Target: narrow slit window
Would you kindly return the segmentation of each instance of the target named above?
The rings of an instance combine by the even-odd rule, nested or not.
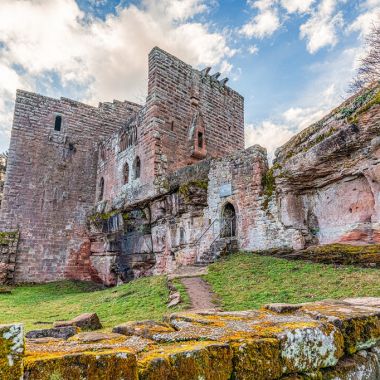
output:
[[[99,187],[99,195],[98,200],[101,201],[103,200],[104,192],[104,179],[103,176],[100,180]]]
[[[141,170],[141,162],[139,157],[136,157],[135,162],[135,177],[136,179],[140,178]]]
[[[127,162],[124,167],[124,184],[127,184],[129,181],[129,166]]]
[[[201,148],[199,149],[203,148],[203,134],[202,132],[198,132],[198,148]]]
[[[57,131],[61,131],[62,121],[62,116],[58,115],[55,118],[54,130]]]

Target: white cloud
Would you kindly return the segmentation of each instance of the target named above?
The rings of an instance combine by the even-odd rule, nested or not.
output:
[[[242,27],[241,32],[244,35],[250,38],[252,37],[261,38],[267,37],[271,35],[278,29],[280,25],[280,21],[276,10],[266,10],[260,13]]]
[[[342,27],[344,23],[342,12],[337,12],[336,10],[338,2],[343,0],[321,0],[321,1],[317,9],[313,11],[311,16],[300,28],[300,37],[307,40],[307,50],[312,54],[324,47],[329,46],[335,46],[338,41],[338,29]]]
[[[259,47],[258,49],[257,45],[252,45],[248,47],[248,51],[250,54],[255,55],[259,52]]]
[[[374,24],[380,22],[380,0],[367,0],[362,6],[363,11],[352,23],[348,28],[348,32],[359,32],[361,39],[370,32]]]
[[[288,13],[297,13],[295,12],[301,13],[305,13],[309,11],[310,11],[312,4],[316,1],[314,0],[281,0],[281,5],[286,9]]]
[[[278,2],[275,0],[259,0],[250,3],[251,7],[259,10],[258,14],[255,16],[240,29],[240,33],[245,36],[249,38],[255,37],[261,39],[272,35],[280,26],[280,21],[277,8],[274,5]]]
[[[109,14],[105,20],[97,19],[83,13],[74,0],[27,1],[23,0],[1,0],[0,25],[0,74],[6,78],[0,81],[1,116],[0,131],[9,131],[13,99],[17,86],[35,91],[37,86],[45,88],[48,95],[57,96],[57,80],[67,93],[76,93],[76,99],[96,104],[100,101],[109,101],[115,99],[141,100],[146,91],[147,55],[152,48],[157,45],[193,65],[200,66],[208,65],[215,66],[223,64],[224,70],[231,69],[228,59],[236,52],[228,47],[226,34],[219,32],[213,32],[210,25],[193,21],[193,16],[207,11],[209,2],[205,0],[144,0],[138,5],[118,6],[116,14]],[[6,143],[2,138],[0,150],[5,148]],[[49,83],[47,78],[55,77],[55,82]]]
[[[299,94],[299,98],[294,101],[294,105],[286,109],[281,113],[265,120],[255,125],[249,123],[246,127],[246,145],[259,144],[267,148],[269,159],[273,159],[275,149],[279,147],[289,140],[292,136],[320,119],[337,106],[348,96],[346,91],[350,80],[353,76],[355,70],[357,59],[361,51],[361,46],[344,50],[333,59],[312,65],[310,68],[310,77],[314,78],[308,84]]]

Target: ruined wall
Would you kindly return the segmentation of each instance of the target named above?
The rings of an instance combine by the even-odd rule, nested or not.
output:
[[[204,209],[207,205],[207,186],[209,166],[209,162],[206,160],[196,165],[186,167],[167,177],[166,178],[166,192],[131,204],[123,203],[120,207],[109,212],[99,212],[99,204],[95,209],[93,215],[89,216],[91,247],[91,266],[96,268],[103,281],[108,284],[115,284],[118,280],[127,281],[140,276],[169,272],[179,265],[193,263],[196,259],[196,249],[195,244],[197,237],[202,231],[205,224]]]
[[[205,217],[215,224],[214,228],[202,238],[202,243],[209,244],[220,233],[221,223],[223,223],[223,211],[227,204],[232,204],[236,213],[236,235],[239,248],[245,250],[267,249],[277,247],[293,247],[298,232],[293,229],[286,230],[279,220],[276,200],[273,196],[271,172],[268,168],[267,158],[265,149],[257,145],[243,151],[212,161],[209,176],[208,201],[208,207],[205,213]]]
[[[4,155],[0,154],[0,208],[1,210],[1,205],[3,198],[4,186],[6,169],[7,157]]]
[[[68,277],[90,279],[91,274],[85,264],[89,251],[84,222],[86,213],[92,208],[95,197],[97,156],[97,142],[122,126],[122,124],[135,109],[135,105],[129,103],[119,102],[101,104],[99,108],[88,106],[65,98],[54,99],[23,91],[17,91],[13,126],[11,138],[3,204],[1,211],[1,231],[9,225],[18,226],[20,233],[19,251],[17,258],[15,277],[16,281],[50,281]],[[55,130],[57,117],[61,117],[60,131]]]
[[[155,106],[154,115],[157,119],[158,130],[161,135],[160,146],[166,169],[168,174],[177,169],[205,158],[224,156],[244,147],[244,102],[242,96],[228,87],[224,83],[209,75],[207,70],[198,71],[171,55],[155,47],[149,55],[149,80],[148,93],[155,96]],[[202,135],[203,145],[197,140],[200,132]]]
[[[135,115],[126,122],[123,128],[101,144],[97,179],[99,195],[99,185],[102,177],[104,181],[104,194],[102,198],[108,202],[104,209],[109,211],[120,206],[121,202],[132,204],[166,190],[164,181],[166,176],[183,167],[211,157],[221,157],[244,147],[244,106],[242,97],[223,83],[212,77],[204,71],[200,72],[171,55],[155,47],[149,55],[148,92],[146,105]],[[141,166],[139,179],[135,174],[135,163],[138,156]],[[125,176],[126,163],[129,169],[129,179],[127,183]],[[198,141],[201,133],[202,141]]]
[[[281,213],[281,219],[285,226],[297,228],[302,234],[303,245],[322,244],[338,242],[347,242],[355,244],[371,244],[380,242],[380,138],[380,89],[378,86],[363,91],[349,99],[319,122],[303,131],[278,150],[274,170]]]

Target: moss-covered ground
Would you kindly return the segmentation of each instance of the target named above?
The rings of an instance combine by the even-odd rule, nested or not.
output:
[[[118,287],[105,289],[93,284],[84,282],[65,281],[39,285],[25,285],[14,287],[11,294],[0,294],[0,324],[16,322],[23,322],[27,330],[51,327],[53,321],[70,319],[81,313],[88,312],[97,312],[105,328],[109,329],[118,324],[128,321],[150,319],[160,320],[166,313],[180,310],[183,306],[167,309],[169,294],[164,275],[152,277],[139,279]],[[178,289],[182,293],[184,289]]]
[[[380,269],[365,269],[349,266],[339,266],[310,263],[303,261],[294,261],[246,253],[239,253],[231,255],[225,259],[209,266],[209,273],[205,277],[220,300],[223,310],[240,310],[257,308],[267,303],[285,302],[290,303],[310,302],[330,298],[356,297],[363,296],[375,296],[380,297]]]

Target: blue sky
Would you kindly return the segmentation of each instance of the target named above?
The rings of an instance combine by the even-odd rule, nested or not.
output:
[[[157,45],[198,68],[209,66],[230,78],[229,85],[245,96],[246,146],[258,143],[268,148],[270,154],[295,133],[321,117],[343,99],[360,57],[363,53],[363,40],[380,13],[380,0],[132,0],[0,0],[0,151],[5,150],[9,143],[15,88],[22,88],[55,97],[64,96],[96,105],[100,101],[107,101],[127,99],[143,103],[146,92],[147,55],[151,48]]]

